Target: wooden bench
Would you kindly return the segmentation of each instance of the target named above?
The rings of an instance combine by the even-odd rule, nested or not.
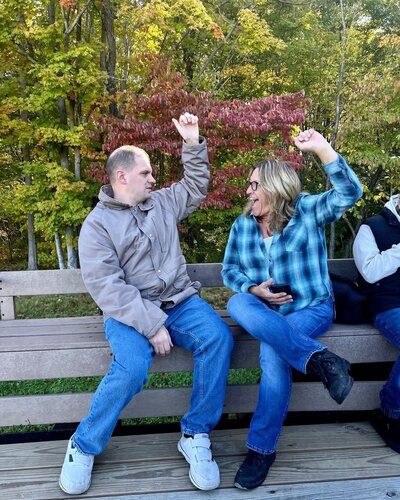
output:
[[[32,271],[0,272],[0,381],[47,379],[103,375],[106,371],[112,354],[104,337],[103,322],[100,316],[40,319],[15,319],[15,300],[18,296],[86,293],[79,270]],[[92,393],[69,393],[0,397],[0,426],[11,426],[27,424],[49,424],[79,422],[86,413],[91,399]],[[320,382],[306,379],[293,383],[293,393],[289,410],[293,412],[311,412],[371,410],[379,406],[379,392],[383,380],[376,380],[372,370],[368,379],[356,381],[350,395],[340,407],[332,400]],[[399,354],[379,333],[372,325],[335,325],[323,337],[323,342],[333,351],[357,364],[393,362]],[[121,418],[181,416],[187,408],[192,387],[172,387],[159,389],[146,389],[123,411]],[[16,469],[27,467],[28,455],[33,460],[39,456],[45,463],[39,475],[43,479],[48,464],[44,456],[50,452],[53,467],[61,465],[65,442],[31,448],[30,452],[26,451],[25,444],[0,446],[0,477],[3,466],[9,478],[9,468]],[[231,327],[235,340],[231,368],[254,368],[259,366],[259,344],[231,320],[224,309],[219,313]],[[227,414],[253,413],[257,398],[258,384],[228,385],[224,411]],[[191,371],[193,366],[191,356],[180,348],[174,348],[168,357],[155,357],[152,372]],[[220,264],[194,264],[188,266],[190,276],[201,282],[204,287],[221,287]],[[30,498],[45,498],[43,489],[37,488],[37,477],[26,484],[16,472],[17,479],[0,483],[0,490],[6,486],[10,499],[25,494]],[[355,270],[353,259],[329,260],[330,271],[354,278]],[[153,444],[166,441],[169,452],[185,471],[182,480],[189,491],[191,486],[186,477],[186,469],[176,454],[175,445],[172,451],[169,439],[162,434],[153,438]],[[239,448],[236,454],[244,454],[245,430],[232,431]],[[393,477],[400,464],[396,457],[396,470],[393,466],[393,451],[384,448],[391,458],[388,476]],[[378,439],[381,449],[384,444],[369,427],[360,432]],[[228,453],[220,441],[219,446],[229,458],[235,455],[228,444]],[[114,490],[120,495],[137,490],[132,486],[123,490]],[[118,441],[114,441],[109,450],[118,449]],[[159,462],[159,475],[167,467]],[[117,495],[106,488],[101,494]],[[227,498],[237,498],[233,489]],[[151,498],[155,498],[155,492],[168,490],[153,490]],[[11,466],[8,459],[17,457]],[[110,468],[117,477],[116,466]],[[159,451],[153,450],[154,456],[158,456]],[[22,490],[15,485],[19,480]],[[370,471],[366,477],[375,477]],[[299,430],[296,440],[303,433]],[[238,465],[237,459],[231,471]]]
[[[82,293],[86,291],[79,270],[34,271],[0,272],[0,299],[1,303],[0,342],[0,381],[64,378],[103,375],[107,369],[112,354],[104,337],[102,316],[42,319],[15,319],[15,296]],[[27,424],[42,424],[66,422],[78,422],[86,413],[92,393],[6,397],[0,399],[0,426]],[[369,363],[394,361],[397,355],[396,351],[379,333],[372,325],[346,325],[334,324],[331,330],[323,336],[323,341],[330,349],[354,363]],[[128,418],[182,415],[187,407],[191,388],[145,389],[121,415]],[[337,410],[338,406],[331,399],[321,383],[305,381],[294,384],[290,411],[318,411]],[[224,310],[218,312],[230,325],[236,341],[231,364],[232,368],[249,368],[258,367],[259,344],[233,322]],[[383,382],[374,380],[372,372],[370,380],[356,382],[350,395],[339,409],[343,410],[369,410],[378,406],[378,392]],[[257,396],[257,385],[235,385],[228,387],[225,408],[225,413],[244,413],[253,411]],[[187,371],[192,369],[191,355],[176,347],[168,357],[156,357],[152,370],[156,372]],[[220,275],[220,264],[189,265],[189,275],[201,282],[204,287],[223,287]],[[353,276],[355,271],[353,261],[348,259],[330,261],[330,269],[339,274]]]

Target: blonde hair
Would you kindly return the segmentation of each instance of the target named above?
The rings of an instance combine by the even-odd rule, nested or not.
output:
[[[135,166],[137,156],[144,155],[149,158],[148,154],[142,149],[138,147],[129,145],[124,145],[114,150],[108,158],[106,164],[106,171],[111,183],[113,183],[115,179],[115,173],[118,167],[128,171]]]
[[[301,185],[300,180],[296,172],[290,165],[283,161],[268,158],[261,161],[251,169],[250,176],[257,169],[259,169],[259,179],[260,187],[267,196],[269,205],[269,211],[267,215],[267,224],[270,230],[279,232],[280,233],[295,213],[294,203],[301,190]],[[251,215],[251,208],[252,204],[250,201],[244,208],[243,213],[247,216]]]

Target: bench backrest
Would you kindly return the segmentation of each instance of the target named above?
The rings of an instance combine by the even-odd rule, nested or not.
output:
[[[15,319],[15,297],[20,296],[28,296],[85,293],[87,291],[83,282],[79,268],[68,270],[13,271],[6,271],[0,272],[0,316],[2,320]],[[188,271],[191,279],[200,281],[203,287],[223,287],[220,263],[213,263],[209,264],[188,264]],[[356,275],[356,270],[353,259],[333,259],[328,261],[329,269],[331,271],[348,277],[354,279]]]

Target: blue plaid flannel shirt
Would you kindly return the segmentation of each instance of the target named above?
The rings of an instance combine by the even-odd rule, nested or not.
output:
[[[328,272],[325,228],[327,224],[340,218],[343,213],[355,204],[362,194],[361,184],[353,171],[339,154],[336,160],[323,166],[331,181],[333,188],[319,195],[300,194],[295,203],[295,214],[280,234],[274,233],[269,253],[267,253],[259,225],[253,216],[238,216],[231,229],[223,261],[222,276],[225,285],[236,292],[247,292],[251,286],[258,285],[272,277],[277,284],[290,284],[293,294],[293,302],[280,306],[279,313],[286,314],[308,307],[316,305],[327,300],[332,293],[332,288]]]

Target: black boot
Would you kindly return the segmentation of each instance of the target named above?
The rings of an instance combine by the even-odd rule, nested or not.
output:
[[[234,482],[235,486],[241,489],[253,489],[261,485],[264,481],[268,473],[270,467],[275,460],[276,452],[266,455],[250,450],[249,451],[244,461],[240,467],[235,477],[235,481]]]
[[[331,397],[339,404],[343,402],[351,390],[354,381],[350,374],[350,363],[346,360],[327,350],[321,352],[317,352],[312,355],[307,365],[307,374],[317,375],[321,380],[329,392]]]

